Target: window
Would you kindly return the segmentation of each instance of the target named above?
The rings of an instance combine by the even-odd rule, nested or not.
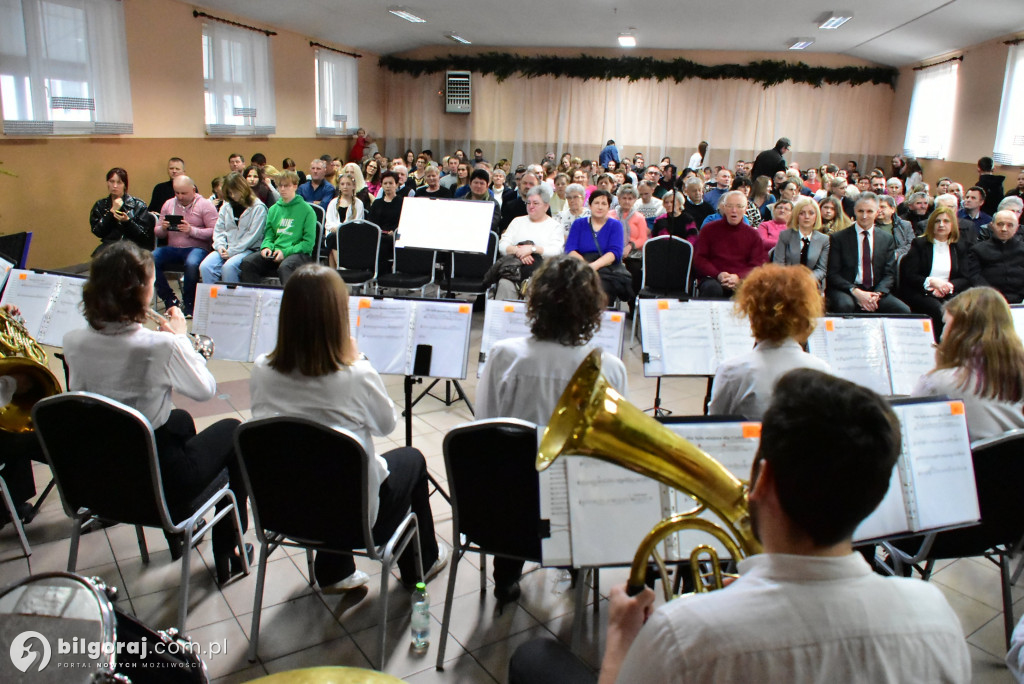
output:
[[[949,150],[956,96],[959,61],[952,61],[922,70],[917,72],[911,104],[904,150],[906,154],[918,157],[945,159]]]
[[[0,89],[5,135],[94,134],[131,134],[133,129],[124,17],[121,3],[116,0],[0,0]]]
[[[993,158],[997,163],[1016,166],[1024,165],[1024,44],[1019,44],[1010,47],[1008,56],[995,144]]]
[[[276,117],[268,36],[262,33],[215,23],[205,23],[203,27],[203,55],[206,133],[213,135],[250,135],[265,136],[276,132]]]
[[[358,129],[358,73],[357,62],[355,58],[321,49],[315,52],[316,78],[317,135],[341,135],[353,133]]]

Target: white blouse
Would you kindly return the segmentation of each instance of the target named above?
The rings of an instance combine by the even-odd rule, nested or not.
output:
[[[345,212],[345,216],[340,216],[339,211],[338,198],[336,197],[330,201],[325,213],[325,228],[328,233],[334,233],[344,223],[351,221],[360,220],[364,219],[365,214],[363,202],[358,198],[354,198],[352,206],[340,208]]]
[[[924,284],[926,291],[933,280],[939,282],[948,282],[952,267],[949,243],[937,240],[933,242],[933,249],[932,268]]]

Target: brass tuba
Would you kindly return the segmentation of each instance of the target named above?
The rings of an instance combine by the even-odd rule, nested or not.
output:
[[[61,392],[61,388],[58,380],[46,365],[47,355],[37,342],[29,335],[26,328],[19,320],[0,307],[0,376],[11,375],[27,375],[32,381],[32,390],[16,395],[10,403],[0,408],[0,430],[17,433],[32,431],[31,416],[32,407],[41,399]]]
[[[581,363],[561,397],[542,438],[536,464],[538,470],[545,470],[560,454],[592,456],[626,468],[689,494],[699,502],[697,508],[663,519],[644,538],[634,557],[628,583],[628,594],[633,595],[643,590],[648,560],[660,542],[672,533],[685,529],[696,529],[717,538],[736,560],[761,552],[761,545],[754,535],[748,508],[747,487],[716,460],[667,428],[624,399],[601,375],[601,351],[595,350]],[[696,560],[699,553],[709,552],[717,587],[721,587],[721,574],[713,547],[703,546],[695,550],[690,560]],[[717,514],[725,528],[698,516],[705,508]]]

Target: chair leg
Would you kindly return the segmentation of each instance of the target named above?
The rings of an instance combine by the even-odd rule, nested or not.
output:
[[[1024,570],[1024,553],[1021,553],[1018,559],[1017,565],[1012,575],[1011,580],[1011,584],[1016,585],[1017,582],[1021,575]]]
[[[639,297],[636,297],[634,305],[634,314],[631,329],[631,340],[630,345],[631,347],[635,345],[637,341],[637,333],[639,321]]]
[[[375,668],[383,672],[386,653],[387,614],[389,594],[389,580],[391,568],[391,559],[389,558],[383,562],[380,590],[380,611],[378,632],[378,657]]]
[[[0,476],[0,491],[6,508],[17,533],[26,558],[31,555],[31,548],[27,540],[22,522],[19,516],[15,505],[10,495],[8,488],[4,479]]]
[[[310,586],[315,586],[314,560],[314,554],[312,550],[306,548],[306,557],[308,573],[308,578]]]
[[[457,569],[460,561],[465,552],[463,548],[461,546],[453,548],[447,589],[446,594],[446,599],[438,645],[438,655],[435,666],[437,671],[444,671],[443,665],[446,648],[446,642],[449,628],[456,581]],[[455,534],[455,539],[459,538],[459,534]]]
[[[147,542],[145,537],[144,528],[140,525],[136,525],[135,528],[138,542],[143,564],[148,564],[150,559],[149,558]]]
[[[246,551],[245,544],[239,512],[239,508],[234,493],[228,490],[228,494],[231,504],[231,513],[234,525],[234,530],[236,534],[236,542],[237,550],[243,566],[243,571],[245,576],[249,575],[251,571]]]
[[[67,571],[73,573],[76,571],[79,545],[83,521],[82,517],[74,517],[70,543]]]
[[[269,542],[265,542],[261,544],[253,609],[253,612],[250,635],[250,642],[248,658],[249,662],[255,662],[257,658],[260,622],[268,556],[269,556]]]
[[[599,576],[600,568],[595,567],[593,570],[593,612],[595,616],[599,614]]]
[[[1008,555],[1002,554],[997,555],[1001,578],[1005,639],[1007,648],[1009,649],[1012,634],[1015,626],[1013,604],[1010,583],[1010,570],[1009,566],[1011,561]]]
[[[484,596],[486,593],[486,585],[487,563],[487,558],[486,554],[482,553],[480,555],[480,593]]]
[[[190,572],[190,562],[192,550],[192,527],[190,524],[185,532],[185,538],[182,545],[182,555],[180,561],[182,566],[181,571],[181,586],[179,590],[179,599],[178,620],[177,625],[179,632],[185,633],[187,616],[191,573]]]

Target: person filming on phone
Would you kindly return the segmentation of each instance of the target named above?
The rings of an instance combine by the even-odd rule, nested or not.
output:
[[[211,201],[198,194],[192,179],[184,175],[175,177],[172,184],[175,196],[163,203],[155,230],[157,238],[167,238],[168,245],[154,249],[155,285],[157,294],[168,309],[177,306],[182,308],[186,318],[192,314],[194,304],[196,285],[200,278],[199,266],[212,249],[212,239],[218,216],[218,212]],[[164,269],[174,266],[184,270],[184,282],[182,286],[182,304],[177,298],[164,275]]]

